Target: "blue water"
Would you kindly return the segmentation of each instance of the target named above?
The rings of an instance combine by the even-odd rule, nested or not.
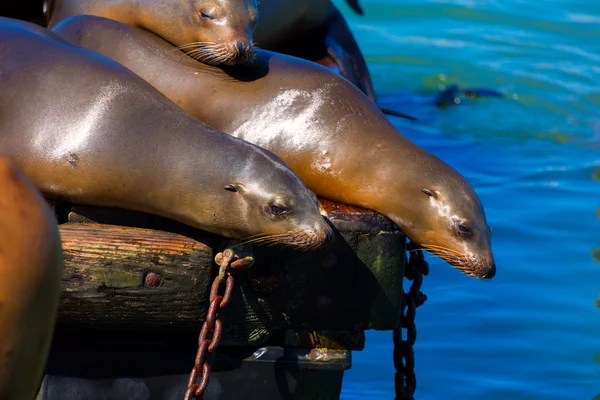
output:
[[[497,276],[490,282],[467,277],[430,255],[431,271],[422,288],[429,298],[417,315],[418,336],[415,351],[418,386],[415,399],[495,400],[499,399],[590,400],[600,395],[600,311],[595,305],[600,287],[600,263],[593,259],[593,250],[600,247],[600,0],[361,0],[367,16],[357,17],[341,0],[337,0],[365,55],[382,102],[419,117],[419,123],[393,119],[398,128],[411,139],[456,167],[471,181],[481,197],[494,232],[493,245],[497,261]],[[342,399],[392,399],[394,393],[391,332],[370,332],[364,352],[354,352],[353,368],[346,373]],[[453,83],[471,87],[491,87],[508,95],[503,99],[465,100],[456,107],[440,110],[430,104],[438,90]]]

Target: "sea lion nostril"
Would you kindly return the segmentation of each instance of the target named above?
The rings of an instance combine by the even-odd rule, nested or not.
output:
[[[496,273],[496,264],[494,263],[489,266],[488,265],[487,271],[483,277],[486,279],[490,279],[494,277]]]

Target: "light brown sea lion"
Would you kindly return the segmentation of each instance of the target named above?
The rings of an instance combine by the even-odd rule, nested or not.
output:
[[[67,202],[135,210],[166,217],[206,231],[236,239],[244,239],[252,235],[270,236],[272,241],[307,249],[318,247],[330,238],[332,231],[319,212],[316,196],[306,188],[298,177],[274,154],[244,141],[214,130],[182,110],[142,79],[116,62],[89,50],[68,43],[49,30],[24,22],[0,18],[0,154],[14,161],[46,197]]]
[[[296,172],[310,189],[323,198],[376,210],[389,217],[416,243],[436,254],[469,275],[490,278],[495,274],[495,264],[490,241],[491,234],[482,205],[476,193],[464,177],[448,164],[416,145],[399,133],[376,106],[361,91],[344,79],[317,64],[279,54],[261,51],[253,68],[216,68],[199,63],[179,52],[174,52],[170,45],[155,35],[107,19],[80,15],[64,21],[54,30],[67,39],[111,57],[141,76],[188,112],[218,129],[266,148],[278,155]]]
[[[32,400],[36,396],[43,374],[52,339],[60,292],[63,265],[61,244],[54,216],[45,201],[26,177],[11,163],[0,157],[0,378],[0,399],[21,400]]]
[[[164,39],[186,51],[190,55],[203,62],[210,64],[243,64],[251,62],[254,56],[254,47],[252,41],[252,34],[258,19],[257,0],[45,0],[46,18],[50,29],[62,20],[73,15],[95,15],[112,19],[153,32]]]

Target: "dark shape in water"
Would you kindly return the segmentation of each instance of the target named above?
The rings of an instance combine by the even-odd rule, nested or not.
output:
[[[503,94],[495,90],[482,88],[480,89],[460,89],[458,85],[452,85],[443,91],[436,97],[435,104],[441,108],[445,108],[450,105],[454,105],[460,103],[460,101],[455,101],[461,97],[476,99],[484,97],[504,97]]]
[[[592,258],[596,261],[600,263],[600,248],[595,248],[597,249],[592,250]]]

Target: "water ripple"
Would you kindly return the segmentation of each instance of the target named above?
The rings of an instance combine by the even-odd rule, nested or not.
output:
[[[584,0],[361,0],[367,16],[355,16],[341,0],[337,3],[347,17],[367,60],[381,101],[418,117],[421,122],[391,121],[412,140],[452,164],[470,180],[481,197],[494,232],[493,245],[498,267],[497,276],[489,283],[471,279],[430,255],[431,271],[423,286],[430,299],[418,312],[417,323],[419,334],[416,348],[417,400],[458,399],[462,400],[591,399],[600,394],[600,309],[600,120],[600,2]],[[366,350],[354,354],[354,366],[346,373],[342,399],[376,399],[393,397],[393,369],[390,332],[368,332]],[[460,106],[439,110],[432,104],[436,94],[454,82],[466,87],[494,87],[507,95],[501,99],[466,100]]]

